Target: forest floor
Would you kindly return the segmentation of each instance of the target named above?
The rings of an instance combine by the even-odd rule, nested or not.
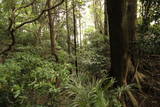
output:
[[[159,107],[160,103],[160,55],[152,55],[145,57],[143,61],[142,62],[141,69],[140,67],[141,71],[139,72],[142,72],[145,76],[144,80],[141,82],[142,90],[137,97],[138,99],[141,98],[142,98],[140,102],[140,107]]]

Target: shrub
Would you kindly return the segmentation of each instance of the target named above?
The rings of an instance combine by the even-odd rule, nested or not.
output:
[[[110,47],[109,49],[109,44],[107,46],[107,43],[109,43],[109,37],[108,39],[107,36],[104,35],[99,33],[100,32],[87,32],[85,35],[85,39],[82,41],[84,42],[83,45],[84,45],[83,48],[79,49],[78,61],[80,66],[81,66],[80,69],[82,71],[89,71],[96,75],[101,73],[98,72],[102,72],[106,73],[110,68],[110,57],[109,53]]]
[[[60,91],[59,87],[56,87],[56,83],[58,78],[61,82],[61,85],[67,81],[68,77],[68,70],[67,70],[69,65],[65,64],[63,65],[50,62],[38,56],[31,54],[20,52],[18,52],[10,59],[5,62],[5,64],[1,64],[0,67],[0,104],[11,104],[16,107],[25,104],[32,104],[30,105],[38,104],[47,105],[51,104],[55,97],[54,95]]]

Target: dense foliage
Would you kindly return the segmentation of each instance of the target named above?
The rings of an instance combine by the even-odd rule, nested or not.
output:
[[[159,77],[160,61],[160,4],[159,0],[118,0],[120,1],[112,0],[0,0],[0,107],[124,107],[137,106],[144,107],[153,106],[157,107],[159,99],[160,81]]]
[[[62,85],[66,82],[67,82],[68,78],[69,71],[68,70],[69,65],[65,64],[64,65],[60,64],[53,63],[40,57],[30,53],[18,52],[20,53],[16,53],[13,57],[8,60],[4,64],[0,66],[0,86],[1,104],[5,103],[8,105],[15,105],[13,106],[24,105],[28,104],[32,105],[40,103],[48,104],[52,102],[55,97],[60,90],[57,86],[56,82],[57,80],[61,81]]]

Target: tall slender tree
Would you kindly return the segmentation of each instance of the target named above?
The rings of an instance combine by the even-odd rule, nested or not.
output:
[[[103,13],[102,0],[93,0],[93,11],[92,9],[93,13],[94,21],[95,30],[99,32],[99,33],[103,33],[104,31],[103,27],[104,29],[103,22]]]
[[[80,3],[78,7],[79,7],[79,45],[81,48],[82,44],[82,22],[81,18],[82,20],[81,15],[81,10]]]
[[[105,0],[104,3],[104,34],[108,36],[109,36],[109,25],[108,18],[107,5],[107,1]]]
[[[76,10],[76,5],[75,0],[72,1],[73,11],[73,19],[74,33],[74,48],[75,62],[76,72],[78,72],[78,67],[77,54],[77,27],[76,16],[76,12],[75,14]]]
[[[68,16],[69,12],[68,9],[69,11],[68,6],[68,0],[65,1],[66,11],[66,22],[67,34],[67,38],[68,52],[70,55],[71,51],[71,45],[70,47],[71,44],[70,35],[69,22],[69,14]]]

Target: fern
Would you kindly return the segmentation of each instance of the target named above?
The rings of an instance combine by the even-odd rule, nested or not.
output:
[[[98,80],[91,76],[86,73],[79,73],[76,75],[72,75],[69,82],[66,86],[67,90],[66,92],[68,96],[68,100],[70,100],[70,104],[69,107],[122,107],[122,105],[118,99],[118,96],[122,94],[125,91],[129,89],[129,86],[125,86],[121,87],[115,89],[112,87],[114,83],[114,79],[110,78],[107,78],[103,79],[103,78]],[[106,87],[102,88],[102,85],[104,82],[105,81],[105,86]],[[107,84],[106,81],[107,81],[108,81]]]

